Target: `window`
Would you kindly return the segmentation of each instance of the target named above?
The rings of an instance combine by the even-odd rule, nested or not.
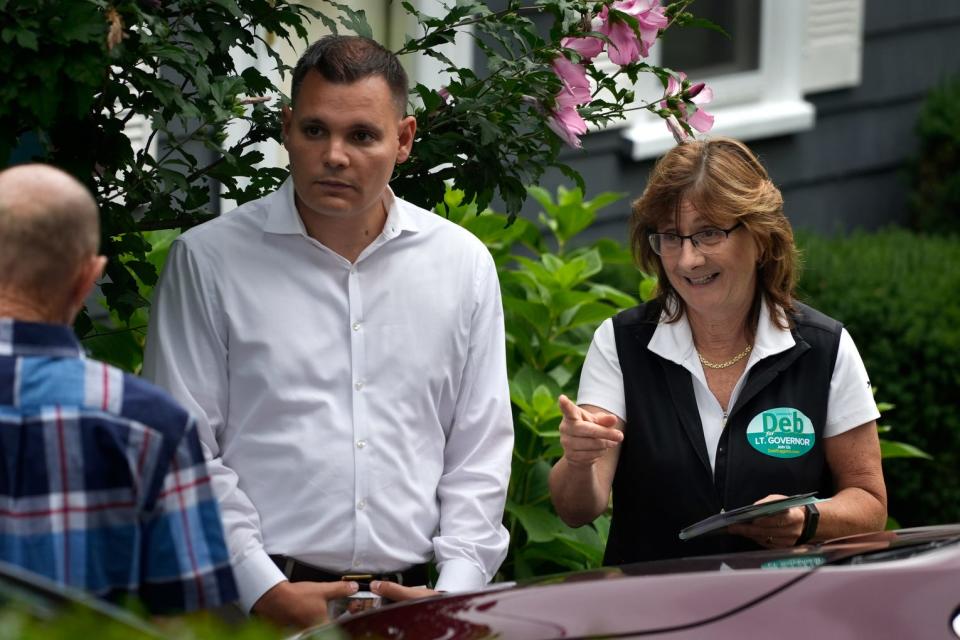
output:
[[[700,28],[689,28],[670,31],[661,43],[661,63],[669,68],[683,70],[691,77],[708,77],[756,71],[759,67],[760,17],[760,0],[742,0],[735,2],[720,0],[699,0],[692,6],[698,17],[707,19],[723,27],[732,37],[728,38],[719,32]]]
[[[696,15],[709,19],[723,27],[732,38],[704,28],[688,27],[669,31],[651,50],[650,62],[686,72],[691,81],[706,81],[714,90],[714,100],[706,109],[716,116],[712,133],[731,136],[746,140],[785,134],[812,128],[815,118],[814,106],[802,98],[805,93],[851,86],[860,82],[863,0],[699,0],[692,8]],[[631,142],[632,158],[638,160],[657,156],[674,145],[673,139],[660,119],[645,111],[636,111],[623,125],[623,136]],[[659,81],[645,73],[637,88],[638,98],[649,99],[662,93]]]

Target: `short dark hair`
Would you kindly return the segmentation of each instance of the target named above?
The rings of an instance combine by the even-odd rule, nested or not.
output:
[[[408,78],[396,55],[372,39],[359,36],[348,36],[331,35],[321,38],[308,47],[298,61],[293,71],[291,95],[291,101],[295,105],[302,81],[310,70],[316,70],[328,81],[336,83],[352,83],[371,76],[382,76],[387,83],[400,113],[405,114],[408,94]]]

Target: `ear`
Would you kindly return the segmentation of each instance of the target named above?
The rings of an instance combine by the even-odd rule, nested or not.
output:
[[[407,116],[400,121],[398,128],[398,137],[399,145],[397,153],[397,163],[401,163],[407,160],[410,155],[416,131],[416,120],[414,116]]]
[[[90,256],[81,262],[76,271],[68,293],[69,296],[67,300],[68,305],[69,323],[72,323],[76,315],[84,305],[86,299],[97,281],[102,276],[107,260],[106,256]]]
[[[282,140],[285,145],[290,134],[293,118],[293,112],[290,106],[283,106],[281,111],[282,127]]]

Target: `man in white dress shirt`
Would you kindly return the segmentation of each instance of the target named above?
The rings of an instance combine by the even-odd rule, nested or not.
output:
[[[311,45],[294,70],[291,107],[283,110],[283,139],[290,156],[291,176],[279,190],[185,233],[174,243],[156,294],[143,370],[196,413],[218,495],[243,606],[277,623],[304,626],[327,618],[326,600],[355,592],[356,582],[339,580],[345,574],[373,574],[371,590],[393,600],[427,595],[424,562],[436,561],[438,592],[477,589],[491,580],[507,552],[508,535],[501,523],[509,475],[513,436],[506,371],[503,317],[496,269],[487,248],[464,229],[394,196],[387,185],[396,163],[407,160],[415,137],[416,119],[405,115],[408,79],[394,56],[370,39],[329,36]]]

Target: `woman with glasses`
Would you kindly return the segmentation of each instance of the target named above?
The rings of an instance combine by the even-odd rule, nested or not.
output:
[[[559,515],[572,527],[589,523],[608,508],[612,491],[612,521],[604,564],[762,548],[778,548],[884,528],[886,504],[876,420],[879,416],[864,365],[851,338],[840,323],[795,300],[797,252],[779,192],[753,153],[737,140],[716,138],[680,144],[658,161],[642,196],[633,204],[632,245],[640,266],[659,275],[658,296],[603,323],[596,333],[581,374],[578,405],[561,395],[561,443],[565,452],[550,474],[551,495]],[[713,514],[758,502],[811,492],[830,501],[788,510],[729,527],[721,534],[680,541],[678,531]]]

